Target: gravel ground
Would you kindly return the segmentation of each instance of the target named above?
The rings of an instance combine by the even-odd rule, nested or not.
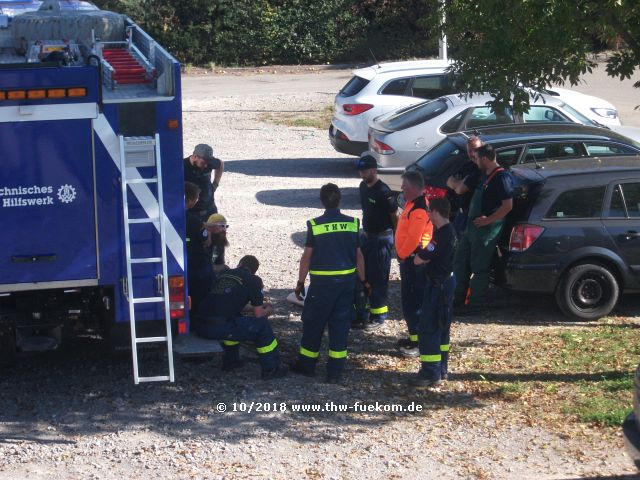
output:
[[[393,265],[391,288],[391,321],[376,335],[352,332],[346,386],[327,386],[318,380],[290,377],[269,383],[257,380],[259,372],[254,353],[244,352],[249,361],[244,371],[222,375],[219,358],[176,362],[177,383],[133,386],[129,358],[109,359],[95,340],[78,339],[59,352],[23,359],[18,365],[0,368],[0,478],[66,479],[71,478],[220,478],[329,479],[356,478],[412,479],[421,478],[567,478],[627,475],[632,478],[633,470],[619,434],[604,435],[596,428],[574,424],[570,435],[537,422],[537,412],[516,407],[503,399],[480,394],[472,379],[456,376],[438,391],[417,391],[407,386],[407,379],[417,371],[417,362],[396,358],[393,345],[405,333],[399,312],[398,269]],[[255,120],[259,112],[320,110],[332,101],[331,95],[321,93],[298,96],[282,95],[214,98],[206,101],[184,101],[185,152],[207,140],[227,163],[216,201],[231,225],[228,263],[233,265],[244,254],[255,254],[262,262],[259,272],[277,309],[273,324],[285,357],[294,358],[300,335],[300,309],[284,302],[295,283],[306,219],[319,214],[318,187],[331,180],[343,188],[345,212],[358,214],[357,184],[352,160],[333,151],[324,131],[264,124]],[[526,330],[538,336],[565,323],[548,299],[535,299],[536,313],[532,312],[532,300],[502,299],[491,318],[459,323],[454,326],[452,368],[482,345],[505,345],[505,355],[518,355],[509,349],[509,335]],[[418,405],[423,409],[411,412],[293,412],[293,405],[332,403],[336,405]],[[162,360],[150,354],[144,361],[160,367]]]

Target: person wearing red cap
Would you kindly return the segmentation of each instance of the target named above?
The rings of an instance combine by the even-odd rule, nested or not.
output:
[[[412,357],[419,355],[418,340],[418,333],[419,313],[424,295],[425,283],[424,265],[415,265],[413,260],[420,248],[425,248],[431,240],[433,228],[427,212],[428,207],[424,191],[424,179],[421,173],[414,171],[407,171],[402,176],[402,189],[406,202],[405,206],[399,218],[395,234],[395,248],[400,265],[401,285],[401,299],[403,315],[407,324],[409,338],[401,340],[398,345],[403,355]]]

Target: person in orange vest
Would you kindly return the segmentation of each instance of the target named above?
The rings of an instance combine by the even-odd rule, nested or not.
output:
[[[418,333],[419,313],[424,295],[425,283],[425,274],[424,265],[415,265],[413,260],[418,250],[427,246],[431,239],[433,228],[427,212],[428,207],[426,198],[424,194],[424,179],[421,173],[416,171],[404,172],[402,179],[402,189],[406,202],[398,221],[394,239],[396,252],[400,266],[401,284],[401,299],[403,315],[407,325],[409,337],[398,342],[398,347],[403,355],[413,357],[419,356],[418,339]]]

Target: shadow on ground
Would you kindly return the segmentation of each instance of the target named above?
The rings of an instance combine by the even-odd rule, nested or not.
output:
[[[252,176],[261,176],[295,178],[358,178],[358,173],[355,167],[354,157],[350,158],[342,157],[338,158],[302,158],[268,159],[237,160],[225,162],[225,171]]]
[[[12,364],[0,366],[0,442],[21,441],[64,443],[82,435],[144,429],[179,439],[203,435],[229,442],[238,442],[274,431],[301,443],[331,440],[339,436],[339,426],[351,425],[356,428],[380,428],[400,417],[427,416],[435,410],[454,408],[471,411],[498,401],[497,392],[475,392],[472,387],[434,391],[417,390],[408,384],[419,366],[416,359],[400,360],[395,347],[397,337],[392,334],[367,334],[361,331],[351,333],[345,386],[323,384],[325,353],[321,354],[317,379],[293,376],[269,382],[260,380],[256,354],[250,349],[245,353],[249,360],[242,370],[222,373],[220,356],[197,361],[176,359],[176,383],[132,385],[131,356],[110,357],[97,338],[81,338],[70,341],[59,351],[22,357]],[[585,324],[565,322],[551,301],[542,301],[543,297],[505,296],[502,290],[492,289],[491,296],[496,305],[491,317],[456,320],[469,323],[533,324],[552,327],[582,328]],[[277,314],[273,322],[283,358],[287,363],[296,358],[301,334],[300,308],[288,305],[284,299],[291,291],[282,289],[268,291],[276,304]],[[488,366],[486,372],[475,371],[452,376],[454,381],[557,381],[574,382],[594,379],[603,375],[613,379],[619,372],[520,375],[494,374]],[[422,406],[424,411],[417,413],[369,412],[292,412],[291,404],[326,405],[331,402],[336,405],[375,404],[407,406],[413,402]],[[140,364],[150,373],[163,374],[167,364],[159,353],[151,352],[140,356]],[[391,283],[391,316],[396,322],[399,317],[399,287],[397,279]],[[269,411],[255,411],[257,404],[268,405]],[[311,417],[315,420],[313,429],[303,427]],[[534,311],[531,316],[521,317],[520,311]],[[247,409],[254,405],[252,413],[233,410]],[[285,412],[277,411],[283,404],[290,410]],[[219,405],[225,405],[227,412],[219,412]],[[462,341],[458,348],[466,348]],[[628,307],[623,301],[622,310]]]
[[[274,206],[294,208],[316,208],[321,209],[322,205],[320,201],[319,195],[321,184],[318,188],[306,189],[292,189],[270,190],[260,191],[256,193],[256,199],[262,204]],[[357,188],[341,188],[342,199],[340,205],[341,209],[349,209],[356,210],[360,208],[359,192]]]

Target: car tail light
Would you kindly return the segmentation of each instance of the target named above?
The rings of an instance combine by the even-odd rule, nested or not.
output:
[[[388,145],[378,140],[374,140],[373,145],[373,150],[380,154],[385,155],[387,155],[395,153],[394,149]]]
[[[427,199],[438,198],[443,198],[445,197],[447,193],[447,189],[440,188],[428,186],[426,186],[424,192]]]
[[[185,317],[185,284],[183,276],[170,276],[168,281],[169,287],[169,292],[170,314],[171,319],[181,319]]]
[[[522,252],[527,250],[545,230],[544,228],[536,225],[525,224],[521,224],[514,227],[511,234],[509,247],[512,252]]]
[[[344,112],[348,115],[357,115],[367,111],[371,109],[375,105],[369,104],[344,104],[343,107]]]
[[[346,134],[340,131],[338,131],[337,136],[340,140],[349,141],[349,139],[346,135]]]

